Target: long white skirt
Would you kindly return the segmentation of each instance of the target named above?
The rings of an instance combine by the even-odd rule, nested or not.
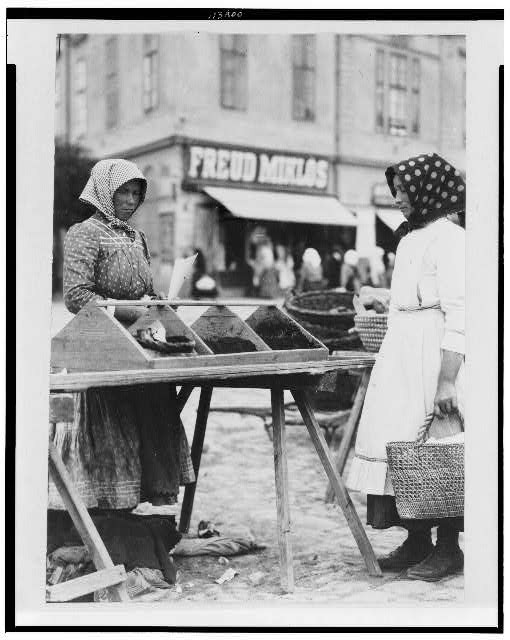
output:
[[[444,332],[444,313],[439,309],[426,309],[418,311],[401,311],[391,315],[387,332],[372,372],[358,431],[354,456],[347,482],[347,488],[377,495],[394,495],[387,467],[386,444],[391,441],[414,441],[428,414],[432,413],[434,401],[441,364],[441,344]],[[463,389],[464,365],[462,365],[456,381],[459,410],[463,414]]]

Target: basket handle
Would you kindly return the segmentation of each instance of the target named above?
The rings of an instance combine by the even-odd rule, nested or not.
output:
[[[423,425],[419,428],[416,440],[417,443],[424,443],[428,439],[429,431],[431,425],[436,415],[432,412],[426,415]],[[464,431],[464,419],[461,413],[457,410],[457,414],[460,420],[461,426],[461,430]]]

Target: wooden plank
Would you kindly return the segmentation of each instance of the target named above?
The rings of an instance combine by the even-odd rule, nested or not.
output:
[[[110,568],[104,569],[64,582],[46,588],[46,602],[66,602],[100,590],[106,588],[121,584],[126,581],[127,575],[123,565],[117,565]]]
[[[177,393],[176,404],[179,416],[184,408],[194,388],[194,386],[190,384],[185,384],[181,386],[178,395]]]
[[[193,507],[195,491],[198,480],[201,458],[207,423],[213,387],[209,385],[202,387],[199,402],[193,439],[191,450],[191,457],[195,474],[195,482],[186,486],[181,511],[179,522],[179,532],[188,533],[189,529]]]
[[[361,376],[352,407],[344,431],[338,451],[335,457],[335,465],[340,475],[342,475],[344,470],[348,455],[351,447],[354,434],[361,415],[362,410],[370,378],[370,370],[364,370]]]
[[[273,307],[282,304],[277,300],[265,300],[261,299],[254,302],[243,298],[231,298],[226,299],[213,299],[209,300],[203,299],[198,300],[190,299],[181,299],[161,300],[157,299],[151,300],[122,300],[110,299],[94,302],[95,306],[101,307],[116,306],[114,307],[137,306],[164,306],[179,307],[186,306],[190,307],[199,306],[218,306],[241,307],[257,307],[264,306]]]
[[[71,321],[59,332],[54,336],[51,342],[51,366],[65,368],[69,371],[106,371],[143,368],[147,364],[148,360],[142,348],[117,319],[112,316],[103,308],[99,308],[90,302],[77,313]]]
[[[296,390],[290,390],[300,411],[311,438],[327,475],[334,489],[337,500],[342,510],[364,560],[370,575],[375,576],[381,576],[382,574],[373,550],[362,524],[342,480],[337,471],[330,456],[329,450],[319,425],[316,420],[305,392]]]
[[[73,394],[50,394],[49,407],[49,423],[68,422],[72,422],[74,419],[75,398]]]
[[[275,473],[275,480],[277,515],[278,539],[280,561],[281,583],[282,589],[287,592],[294,592],[294,581],[292,551],[290,537],[290,514],[288,488],[287,458],[285,434],[284,395],[282,388],[272,388],[271,397],[273,428],[273,438]]]
[[[173,382],[177,384],[190,383],[197,384],[214,381],[225,381],[239,379],[247,379],[254,376],[266,377],[269,381],[273,376],[282,376],[297,375],[305,377],[321,376],[329,371],[351,369],[352,365],[348,362],[343,364],[339,361],[330,362],[324,361],[309,361],[282,363],[269,363],[241,365],[232,365],[221,367],[205,367],[165,369],[141,369],[122,371],[93,371],[62,374],[50,374],[50,390],[54,392],[70,392],[84,390],[91,387],[101,387],[122,386],[163,382]]]
[[[269,346],[238,316],[226,306],[220,307],[211,307],[203,314],[191,325],[193,329],[214,352],[214,347],[211,346],[210,342],[219,338],[236,338],[248,341],[253,344],[258,352],[265,351],[270,351]],[[246,352],[250,357],[256,354],[252,352]]]
[[[66,469],[54,444],[50,440],[48,444],[49,448],[48,457],[50,475],[78,532],[84,543],[88,548],[95,566],[98,570],[114,568],[113,563],[105,546],[83,502],[74,487]],[[110,588],[112,596],[115,601],[130,601],[124,584]]]

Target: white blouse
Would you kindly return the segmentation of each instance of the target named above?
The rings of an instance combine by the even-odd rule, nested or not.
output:
[[[391,287],[390,316],[400,311],[417,311],[421,308],[440,308],[445,316],[445,331],[441,346],[443,349],[465,354],[465,230],[445,218],[441,218],[423,228],[411,232],[400,241],[397,251]]]

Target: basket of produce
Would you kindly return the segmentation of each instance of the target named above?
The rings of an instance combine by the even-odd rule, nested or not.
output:
[[[389,291],[382,289],[374,289],[369,287],[365,287],[361,289],[360,296],[353,297],[353,303],[356,313],[354,320],[355,331],[358,335],[364,348],[368,351],[373,352],[378,352],[385,336],[387,330],[387,326],[389,305]]]
[[[443,417],[439,423],[441,429],[445,428],[445,422],[454,427],[446,437],[426,437],[414,442],[389,442],[386,446],[389,471],[395,495],[397,510],[401,518],[421,519],[455,517],[464,516],[464,435],[462,431],[461,420],[456,414],[447,419]]]
[[[290,297],[285,303],[285,307],[288,313],[308,331],[322,341],[330,351],[337,350],[352,350],[361,349],[362,345],[358,336],[348,332],[353,328],[355,312],[353,306],[353,294],[343,290],[332,289],[308,292]]]

